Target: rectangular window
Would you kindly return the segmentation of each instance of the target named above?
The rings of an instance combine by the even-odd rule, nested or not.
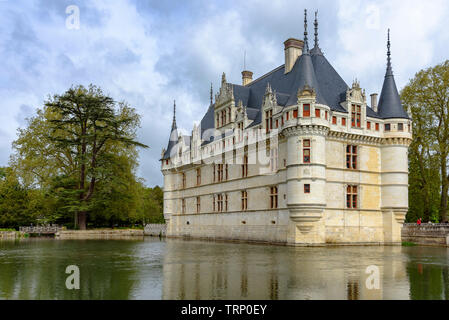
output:
[[[216,210],[216,198],[214,194],[213,199],[213,212],[217,211]]]
[[[325,111],[325,119],[328,120],[328,111]]]
[[[315,109],[315,115],[318,119],[319,118],[321,117],[320,110],[321,109]]]
[[[391,125],[389,124],[385,124],[385,131],[390,131],[391,129]]]
[[[310,140],[303,140],[303,163],[310,163],[310,152],[311,154]]]
[[[303,117],[310,117],[310,104],[304,104],[303,107]]]
[[[182,175],[182,187],[183,189],[186,188],[186,174],[184,173],[180,174]]]
[[[337,118],[338,117],[334,116],[332,118],[332,124],[335,124],[336,126],[337,122]]]
[[[352,105],[351,119],[351,123],[352,127],[356,127],[360,128],[361,126],[361,106],[357,105]]]
[[[375,126],[375,130],[378,131],[379,131],[379,123],[376,123]]]
[[[347,204],[346,202],[347,208],[355,209],[358,205],[358,197],[357,199],[358,193],[358,187],[353,185],[348,185],[347,187],[347,191],[346,198]]]
[[[201,168],[197,168],[199,169],[196,169],[197,177],[197,186],[200,186],[201,184]]]
[[[346,126],[346,118],[342,118],[341,120],[342,126]]]
[[[266,132],[268,133],[272,128],[272,110],[268,110],[268,112],[267,110],[265,114],[266,120]]]
[[[368,121],[367,124],[367,129],[370,130],[371,128],[371,122]]]
[[[290,120],[289,119],[289,112],[287,112],[286,115],[286,121]]]
[[[214,163],[213,168],[213,182],[216,182],[216,167]]]
[[[197,213],[200,213],[201,212],[200,197],[196,197],[196,209]]]
[[[248,202],[247,202],[248,200],[247,191],[242,191],[241,194],[241,207],[242,211],[243,211],[247,210],[247,206]]]
[[[243,158],[242,171],[242,177],[247,177],[248,175],[248,157],[246,154]]]
[[[298,110],[296,109],[294,110],[293,111],[293,118],[297,118],[298,116]]]
[[[277,118],[276,123],[276,128],[278,128],[279,127],[278,122],[279,120]]]
[[[348,169],[357,169],[357,153],[358,149],[357,146],[351,145],[347,145],[346,150],[346,165]]]
[[[398,123],[398,131],[403,131],[404,130],[403,125],[403,123]]]
[[[276,186],[270,188],[270,207],[271,209],[275,209],[278,208],[278,187]]]
[[[225,207],[224,211],[227,212],[228,210],[228,194],[225,194]]]
[[[304,193],[310,193],[310,184],[304,184]]]

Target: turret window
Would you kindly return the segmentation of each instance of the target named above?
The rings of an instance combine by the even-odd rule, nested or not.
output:
[[[298,110],[296,109],[294,110],[293,111],[293,118],[297,118],[298,116]]]
[[[351,145],[347,145],[346,150],[346,167],[349,169],[357,169],[357,152],[358,150],[357,146]]]
[[[310,117],[310,104],[304,104],[303,107],[303,117]]]
[[[342,126],[346,126],[346,118],[342,118],[341,120]]]
[[[367,123],[367,129],[370,130],[371,128],[371,123],[369,120]]]
[[[320,119],[321,115],[320,109],[315,109],[315,115],[318,119],[319,117]]]
[[[334,116],[332,118],[332,124],[335,124],[336,126],[337,122],[337,118],[338,117]]]
[[[391,125],[389,124],[385,124],[384,129],[385,127],[385,131],[390,131],[391,129]]]
[[[404,130],[403,123],[398,123],[398,131],[403,131]]]
[[[358,187],[354,185],[348,185],[347,188],[346,201],[347,203],[346,204],[347,208],[353,209],[357,208],[358,204]]]
[[[378,131],[379,131],[379,123],[376,123],[375,126],[375,130]]]
[[[310,193],[310,184],[304,184],[304,193],[306,194]]]
[[[303,163],[310,163],[310,157],[311,153],[310,140],[303,140]]]

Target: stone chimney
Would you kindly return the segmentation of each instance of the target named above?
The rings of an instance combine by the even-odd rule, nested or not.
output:
[[[371,99],[371,107],[374,112],[377,112],[378,111],[378,107],[377,102],[378,104],[378,98],[377,100],[378,94],[376,93],[374,93],[370,95]]]
[[[286,73],[290,72],[294,65],[298,57],[301,56],[304,45],[304,41],[292,38],[288,38],[284,43],[285,61],[285,73]]]
[[[245,70],[243,71],[242,72],[242,85],[245,86],[252,82],[252,80],[253,72]]]

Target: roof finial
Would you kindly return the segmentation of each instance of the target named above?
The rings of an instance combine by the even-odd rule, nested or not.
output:
[[[214,104],[213,103],[213,86],[211,81],[210,94],[210,105]]]
[[[315,23],[314,21],[315,33],[314,46],[317,47],[318,47],[318,22],[317,15],[318,11],[315,11]]]
[[[390,48],[391,44],[390,43],[390,29],[388,29],[387,42],[387,75],[392,75],[391,57],[391,53]]]
[[[176,126],[176,101],[174,100],[173,115],[173,121],[172,128],[175,128]]]
[[[304,49],[305,53],[308,53],[309,49],[308,45],[307,30],[307,9],[304,9]]]

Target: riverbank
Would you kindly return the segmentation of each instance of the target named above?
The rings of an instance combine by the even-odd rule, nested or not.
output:
[[[26,233],[17,231],[0,231],[0,239],[12,239],[23,238],[27,236]]]
[[[401,233],[402,241],[412,243],[419,245],[434,246],[449,246],[449,224],[432,224],[424,223],[418,226],[416,223],[406,223],[403,227]]]
[[[144,237],[144,229],[93,229],[91,230],[66,230],[60,231],[55,234],[55,238],[63,240],[70,239],[115,239],[119,240],[126,239],[136,239]]]

